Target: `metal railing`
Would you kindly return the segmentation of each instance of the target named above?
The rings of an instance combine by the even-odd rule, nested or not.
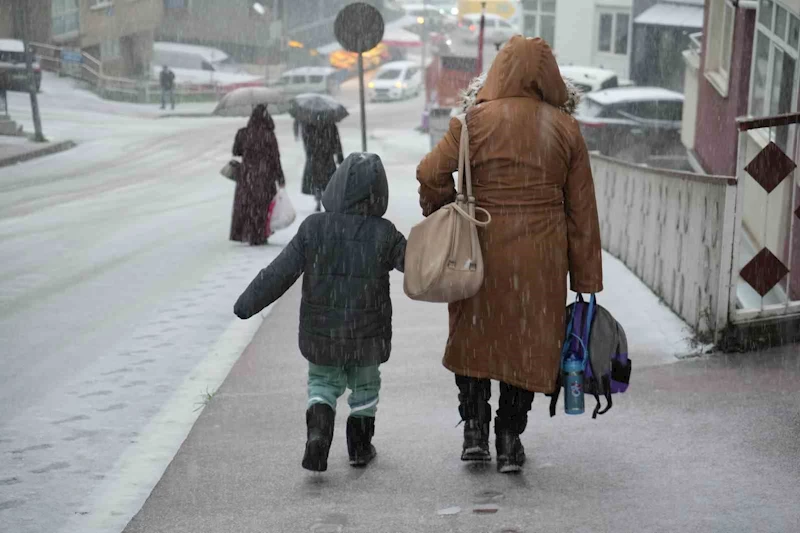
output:
[[[765,319],[800,316],[800,193],[796,169],[800,154],[800,138],[796,126],[800,121],[800,112],[766,117],[738,119],[739,138],[737,170],[738,182],[731,233],[732,247],[730,267],[729,318],[732,323],[739,324]]]

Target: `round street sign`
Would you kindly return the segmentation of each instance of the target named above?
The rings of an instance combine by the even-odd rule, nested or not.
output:
[[[346,5],[337,15],[334,26],[335,35],[339,43],[345,50],[356,53],[363,53],[376,47],[383,40],[384,28],[384,22],[381,14],[374,6],[361,2]]]

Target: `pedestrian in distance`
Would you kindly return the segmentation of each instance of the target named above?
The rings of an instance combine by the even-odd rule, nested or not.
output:
[[[175,73],[166,65],[164,65],[160,74],[161,98],[161,108],[163,111],[166,107],[167,97],[171,105],[171,109],[175,110],[174,84],[175,86]]]
[[[560,368],[561,347],[564,340],[568,273],[572,291],[592,294],[602,290],[602,256],[597,207],[589,156],[577,121],[571,116],[580,95],[563,80],[550,47],[544,40],[515,36],[501,49],[485,78],[478,78],[468,91],[464,107],[469,135],[473,190],[478,205],[491,213],[492,224],[478,230],[485,270],[483,285],[475,296],[449,305],[450,331],[443,364],[455,374],[461,419],[465,422],[462,461],[491,461],[489,442],[491,379],[500,381],[500,398],[494,426],[498,470],[505,473],[520,471],[526,459],[520,436],[525,431],[534,393],[554,393]],[[421,206],[426,216],[454,200],[456,194],[452,173],[457,169],[462,122],[452,119],[448,133],[417,168]]]
[[[345,426],[349,463],[355,467],[367,466],[376,455],[372,440],[381,384],[380,365],[390,358],[392,334],[392,307],[389,288],[389,273],[394,269],[404,271],[406,239],[384,215],[389,204],[388,183],[382,162],[376,154],[353,153],[338,167],[321,198],[326,212],[311,215],[301,224],[296,235],[273,262],[259,273],[236,302],[233,312],[243,320],[258,313],[285,293],[300,276],[304,275],[300,316],[299,349],[308,362],[307,440],[302,461],[303,468],[317,472],[326,471],[333,434],[337,399],[349,388],[348,403],[351,411]]]
[[[275,132],[275,126],[266,105],[260,104],[254,108],[247,126],[237,131],[232,151],[233,155],[243,157],[237,180],[231,221],[230,240],[249,243],[254,246],[267,244],[269,236],[268,229],[269,206],[277,193],[277,188],[286,186],[280,158],[280,152]]]
[[[309,194],[315,196],[317,213],[321,210],[321,200],[323,192],[336,169],[336,163],[342,164],[343,158],[343,151],[338,128],[334,122],[323,121],[314,123],[300,123],[295,120],[294,127],[295,138],[301,137],[304,145],[306,156],[306,162],[303,174],[302,189],[303,194]]]

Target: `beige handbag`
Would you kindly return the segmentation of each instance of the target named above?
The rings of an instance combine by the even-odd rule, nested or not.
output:
[[[484,279],[484,265],[477,230],[477,226],[486,227],[491,221],[491,216],[485,209],[477,207],[472,193],[471,166],[469,156],[469,135],[464,114],[457,117],[462,123],[460,142],[457,193],[456,201],[441,208],[412,228],[408,238],[405,258],[404,291],[411,299],[430,302],[454,302],[472,297],[479,291]],[[486,221],[475,219],[476,211],[480,211],[486,215]]]

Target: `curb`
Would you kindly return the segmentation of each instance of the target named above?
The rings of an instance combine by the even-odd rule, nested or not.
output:
[[[32,150],[25,153],[0,159],[0,168],[17,164],[30,160],[62,152],[71,149],[77,145],[72,141],[63,141],[61,142],[55,143],[37,150]]]

